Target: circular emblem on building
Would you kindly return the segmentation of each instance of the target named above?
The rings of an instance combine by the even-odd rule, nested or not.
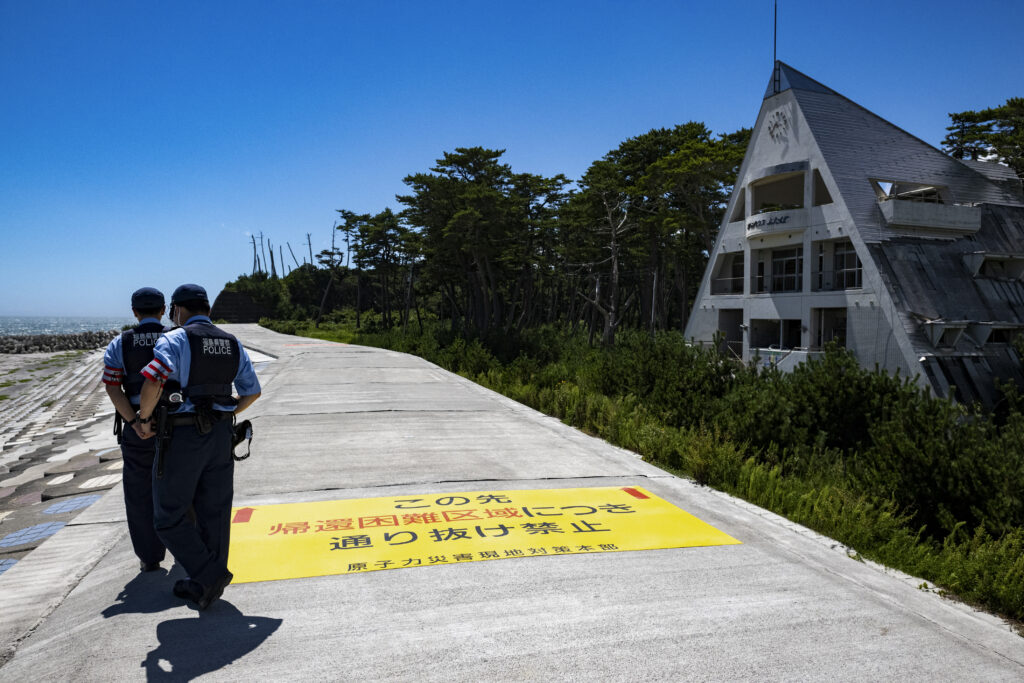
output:
[[[788,131],[789,121],[784,111],[777,110],[768,116],[767,128],[769,135],[774,142],[780,142],[785,138]]]

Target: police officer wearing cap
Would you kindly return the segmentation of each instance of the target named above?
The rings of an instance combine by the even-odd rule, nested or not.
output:
[[[234,576],[227,569],[231,505],[233,493],[232,418],[260,397],[261,388],[248,355],[238,339],[214,326],[209,318],[210,306],[205,289],[192,283],[179,286],[171,297],[171,321],[181,326],[159,337],[154,349],[154,359],[140,372],[144,378],[139,414],[144,436],[154,436],[154,413],[164,382],[179,382],[182,400],[166,419],[167,435],[157,435],[160,450],[153,472],[154,520],[158,535],[190,578],[175,583],[174,595],[194,602],[203,610],[218,598]],[[190,504],[194,507],[195,525],[189,521],[187,515]],[[239,396],[232,396],[232,384]]]
[[[158,570],[165,555],[165,548],[155,531],[153,517],[152,472],[155,454],[155,441],[144,438],[137,412],[144,380],[141,374],[142,369],[152,361],[154,345],[165,329],[160,321],[165,311],[164,295],[157,289],[145,287],[134,292],[131,298],[132,311],[139,323],[112,340],[105,351],[102,382],[116,411],[115,426],[123,458],[123,486],[127,520],[132,544],[143,572]]]

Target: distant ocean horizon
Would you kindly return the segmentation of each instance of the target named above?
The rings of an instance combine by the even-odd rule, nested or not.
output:
[[[0,336],[22,335],[57,334],[70,334],[82,332],[96,331],[119,330],[126,325],[135,324],[135,319],[131,317],[72,316],[0,316]]]

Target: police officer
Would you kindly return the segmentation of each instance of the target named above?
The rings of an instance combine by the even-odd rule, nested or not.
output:
[[[183,401],[165,419],[167,434],[157,434],[158,454],[153,473],[154,517],[157,534],[190,578],[175,583],[174,595],[194,602],[203,610],[220,596],[233,577],[227,567],[231,505],[233,493],[232,416],[247,408],[260,396],[261,388],[248,355],[238,339],[214,326],[209,318],[210,306],[206,291],[195,283],[178,286],[171,298],[171,320],[181,326],[161,336],[154,347],[154,358],[141,372],[146,381],[141,393],[140,422],[145,436],[154,436],[154,413],[164,382],[179,382]],[[195,525],[187,519],[188,505],[194,506]],[[232,396],[232,383],[239,396]]]
[[[104,370],[102,380],[108,395],[116,410],[115,423],[123,458],[123,486],[127,520],[133,548],[140,562],[140,571],[147,572],[157,570],[165,556],[165,548],[154,528],[151,472],[153,467],[155,441],[143,439],[143,431],[137,413],[143,381],[141,370],[152,361],[154,344],[165,329],[160,321],[165,311],[165,296],[157,289],[145,287],[133,292],[131,299],[132,311],[139,323],[111,341],[104,354]]]

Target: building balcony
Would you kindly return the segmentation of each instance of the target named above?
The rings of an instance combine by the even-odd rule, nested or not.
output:
[[[894,199],[879,201],[880,209],[887,225],[891,227],[928,230],[961,234],[973,234],[980,229],[982,211],[980,207],[952,204],[935,203]]]
[[[746,237],[752,237],[806,229],[810,223],[810,211],[805,208],[794,208],[769,211],[751,215],[746,221]]]
[[[713,278],[711,281],[711,295],[739,294],[743,294],[743,282],[744,278],[742,277],[727,277]]]
[[[773,366],[784,372],[792,372],[798,365],[811,359],[819,359],[825,356],[824,351],[814,351],[803,348],[784,349],[770,348],[752,348],[750,352],[751,358],[757,357],[763,367]]]

